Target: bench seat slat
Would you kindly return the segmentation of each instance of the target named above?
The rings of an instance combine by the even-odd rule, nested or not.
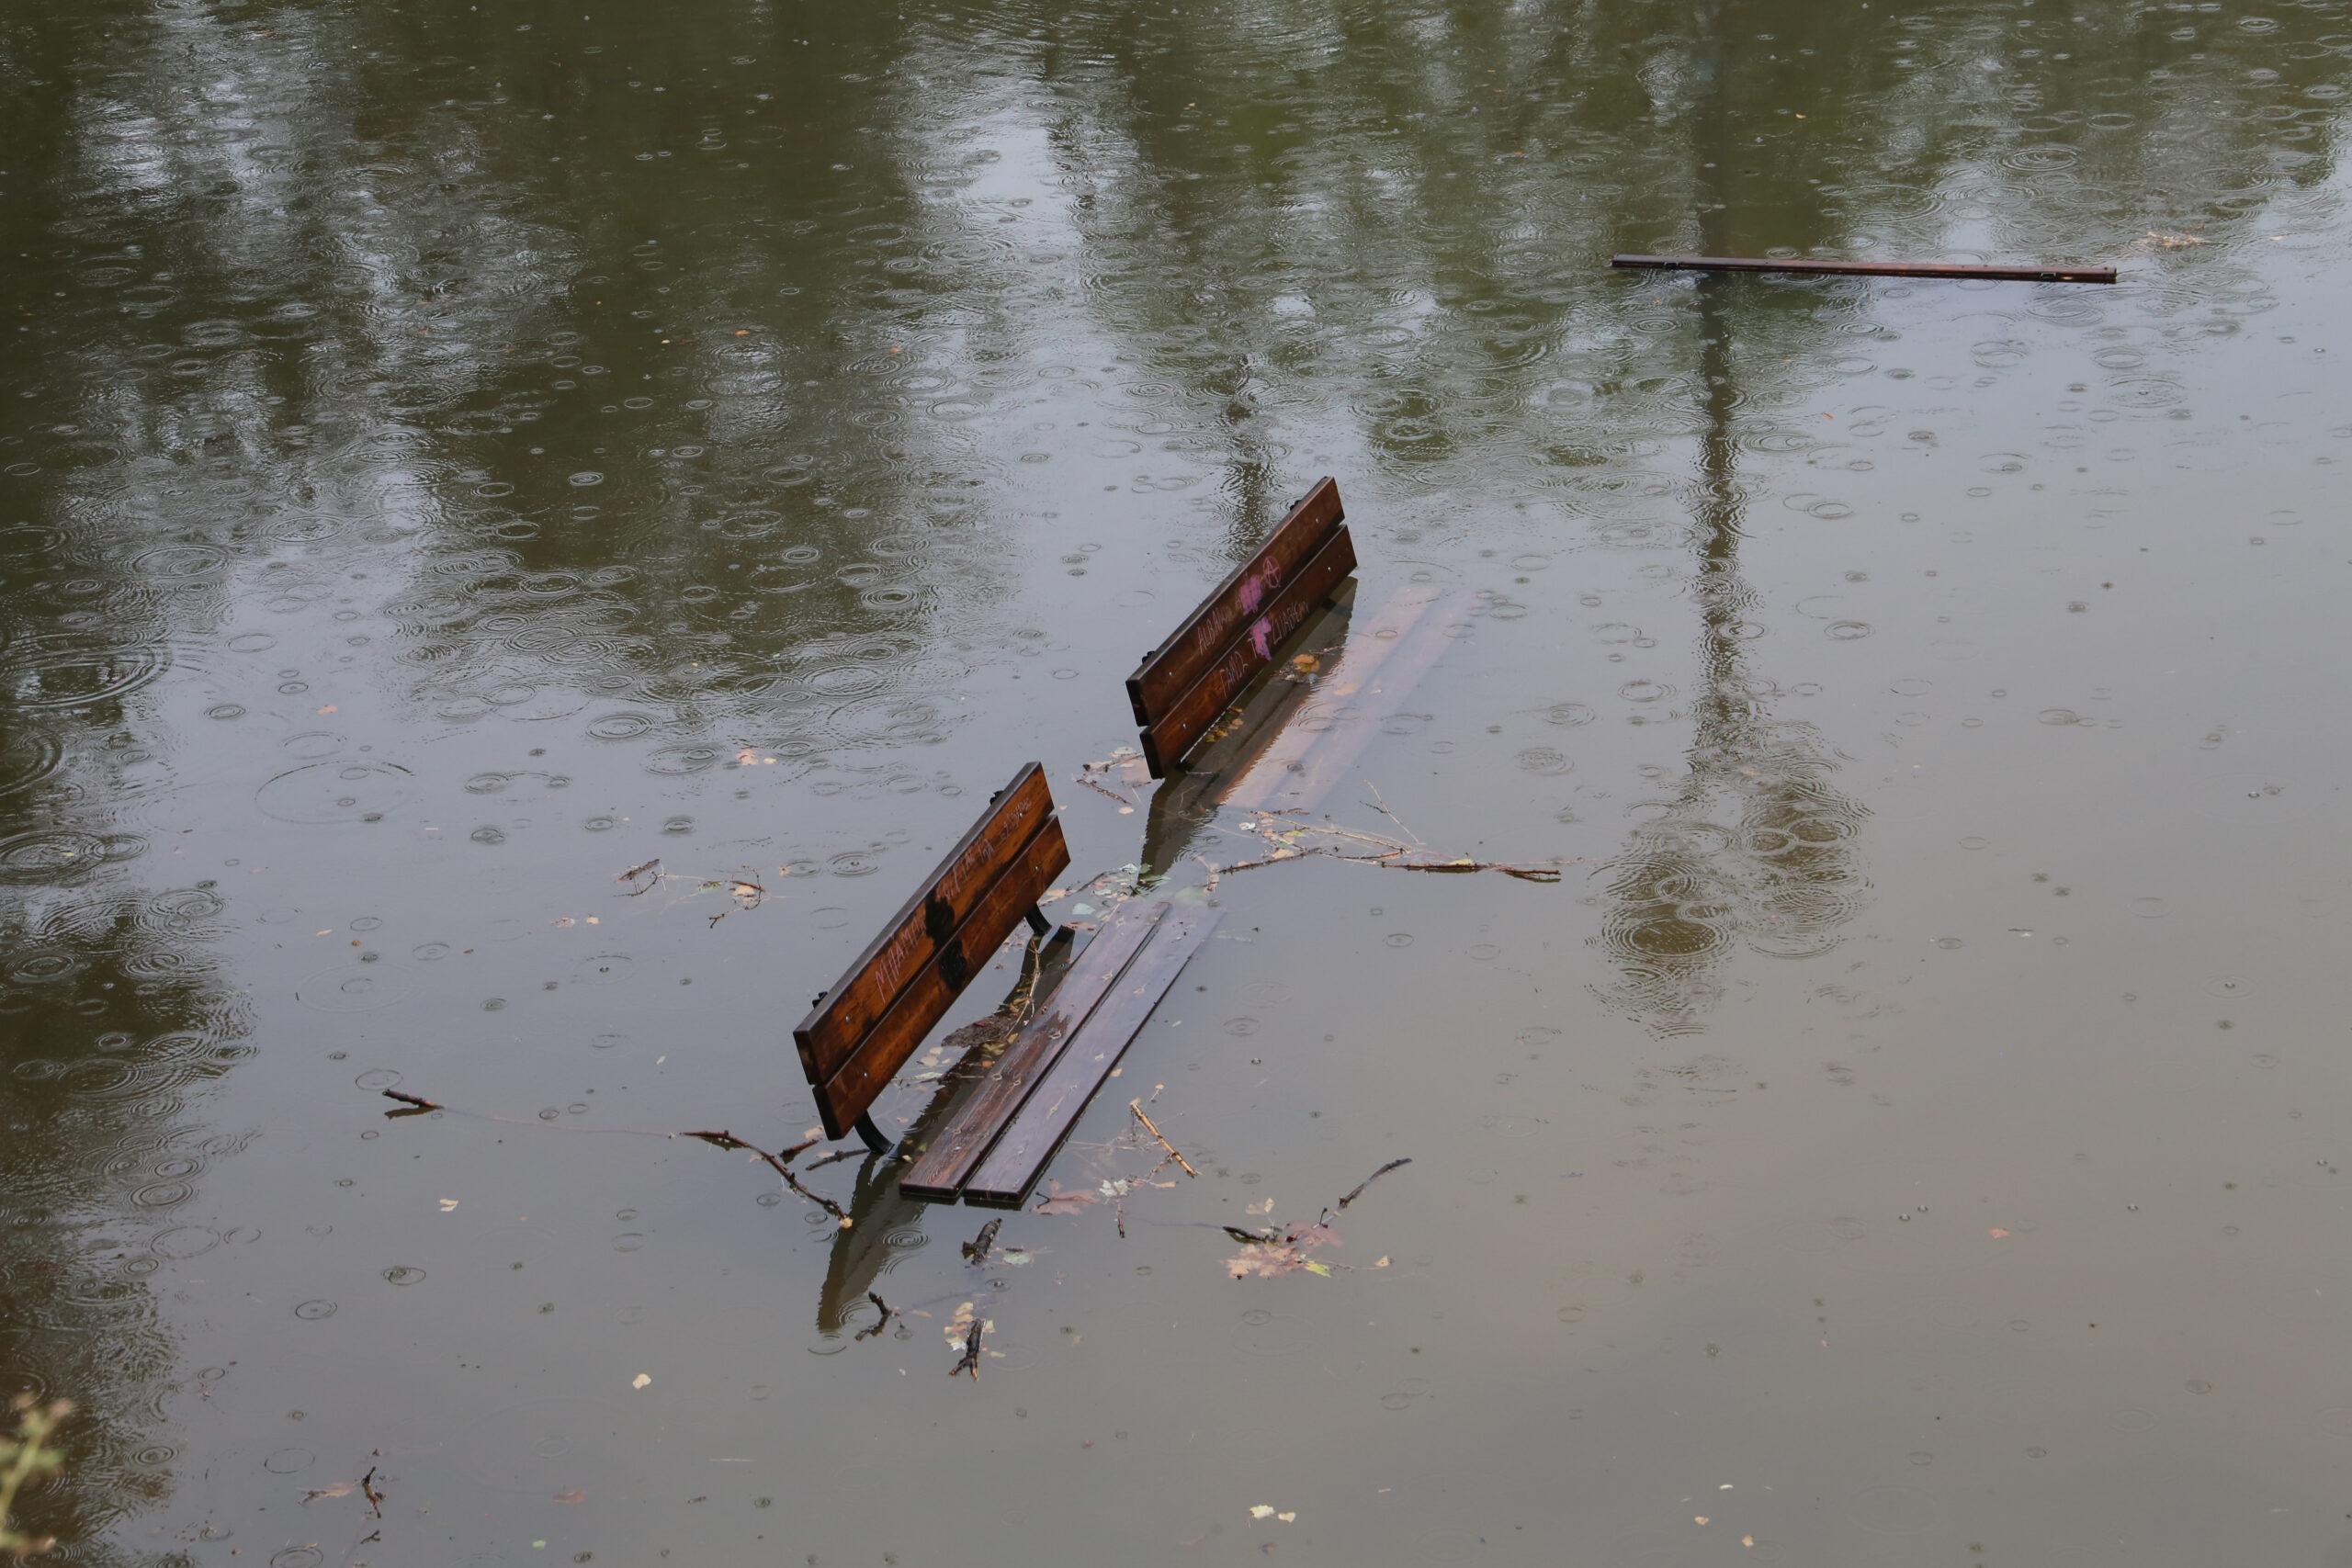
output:
[[[900,1179],[900,1190],[912,1198],[952,1201],[995,1141],[1127,968],[1170,906],[1158,902],[1125,906],[1106,921],[1071,964],[1044,1005],[990,1065]]]
[[[1345,652],[1327,674],[1313,701],[1293,716],[1283,736],[1224,789],[1219,803],[1251,809],[1306,809],[1319,804],[1368,747],[1379,726],[1400,711],[1425,673],[1451,645],[1468,595],[1459,592],[1434,594],[1418,586],[1402,590],[1358,630],[1351,631]]]
[[[1217,911],[1196,906],[1174,907],[1157,925],[1144,947],[1069,1043],[963,1189],[968,1202],[1015,1207],[1025,1199],[1094,1096],[1182,970],[1219,921]]]

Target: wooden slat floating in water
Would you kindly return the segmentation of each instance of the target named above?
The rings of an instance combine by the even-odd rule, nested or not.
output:
[[[1126,683],[1150,773],[1157,778],[1174,766],[1238,693],[1271,660],[1275,649],[1353,569],[1356,561],[1335,480],[1326,476],[1279,524],[1264,546],[1223,581],[1170,637],[1147,656]]]
[[[1346,649],[1319,682],[1313,699],[1293,716],[1287,728],[1226,786],[1220,803],[1251,809],[1306,809],[1318,805],[1366,750],[1379,726],[1399,713],[1421,678],[1461,632],[1460,615],[1470,601],[1466,592],[1437,591],[1418,584],[1402,590],[1376,613],[1351,628]]]
[[[1188,961],[1213,931],[1220,917],[1215,910],[1192,906],[1172,908],[1040,1083],[963,1189],[970,1202],[1014,1207],[1024,1200],[1088,1105]]]
[[[794,1032],[827,1134],[843,1137],[969,981],[1070,861],[1043,772],[1035,761],[1025,766]]]
[[[1926,263],[1881,263],[1797,258],[1753,258],[1686,255],[1615,254],[1611,261],[1616,268],[1942,278],[2114,284],[2118,276],[2113,267]]]
[[[917,1199],[952,1201],[1011,1120],[1128,967],[1170,906],[1156,902],[1127,905],[1109,919],[1073,962],[1042,1006],[929,1137],[922,1154],[900,1178],[900,1191]]]

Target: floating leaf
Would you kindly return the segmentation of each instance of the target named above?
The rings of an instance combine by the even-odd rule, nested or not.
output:
[[[1032,1212],[1046,1214],[1067,1214],[1075,1213],[1102,1201],[1097,1193],[1081,1190],[1064,1190],[1056,1180],[1048,1179],[1049,1196]]]

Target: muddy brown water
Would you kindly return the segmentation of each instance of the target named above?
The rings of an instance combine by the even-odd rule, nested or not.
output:
[[[0,1386],[75,1400],[70,1465],[23,1505],[78,1563],[2352,1563],[2345,695],[2346,5],[1906,5],[550,6],[18,3],[0,23]],[[1010,1216],[988,1268],[957,1257],[986,1214],[904,1204],[854,1159],[806,1179],[859,1218],[847,1235],[746,1158],[659,1134],[716,1126],[775,1147],[813,1121],[786,1031],[997,785],[1032,756],[1048,764],[1082,878],[1164,852],[1187,892],[1250,847],[1233,815],[1170,830],[1069,780],[1132,736],[1119,679],[1322,472],[1340,476],[1370,595],[1420,582],[1472,595],[1459,637],[1329,804],[1340,821],[1483,858],[1564,863],[1557,886],[1305,860],[1223,878],[1223,920],[1052,1172],[1066,1189],[1142,1175],[1124,1102],[1139,1094],[1202,1176],[1071,1213]],[[1612,275],[1615,250],[2114,263],[2116,288]],[[1233,1280],[1221,1225],[1300,1221],[1402,1155],[1342,1220],[1331,1273]],[[962,1303],[993,1325],[978,1381],[948,1376]],[[387,1086],[480,1112],[385,1120]],[[616,874],[657,856],[671,879],[633,898]]]

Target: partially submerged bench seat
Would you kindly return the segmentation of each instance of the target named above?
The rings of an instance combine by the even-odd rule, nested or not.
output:
[[[993,799],[990,807],[795,1031],[795,1040],[827,1134],[837,1139],[854,1130],[877,1151],[889,1145],[868,1115],[871,1104],[1023,917],[1041,935],[1052,928],[1038,908],[1039,900],[1070,860],[1042,767],[1032,761]]]
[[[1069,858],[1042,769],[1026,765],[794,1032],[827,1134],[840,1138],[854,1129],[877,1152],[890,1145],[871,1117],[871,1105],[1024,916],[1041,935],[1052,929],[1037,903]],[[937,1124],[922,1129],[899,1190],[910,1198],[1019,1204],[1218,916],[1205,908],[1135,899],[1104,921],[1001,1053],[973,1074],[966,1095]]]

